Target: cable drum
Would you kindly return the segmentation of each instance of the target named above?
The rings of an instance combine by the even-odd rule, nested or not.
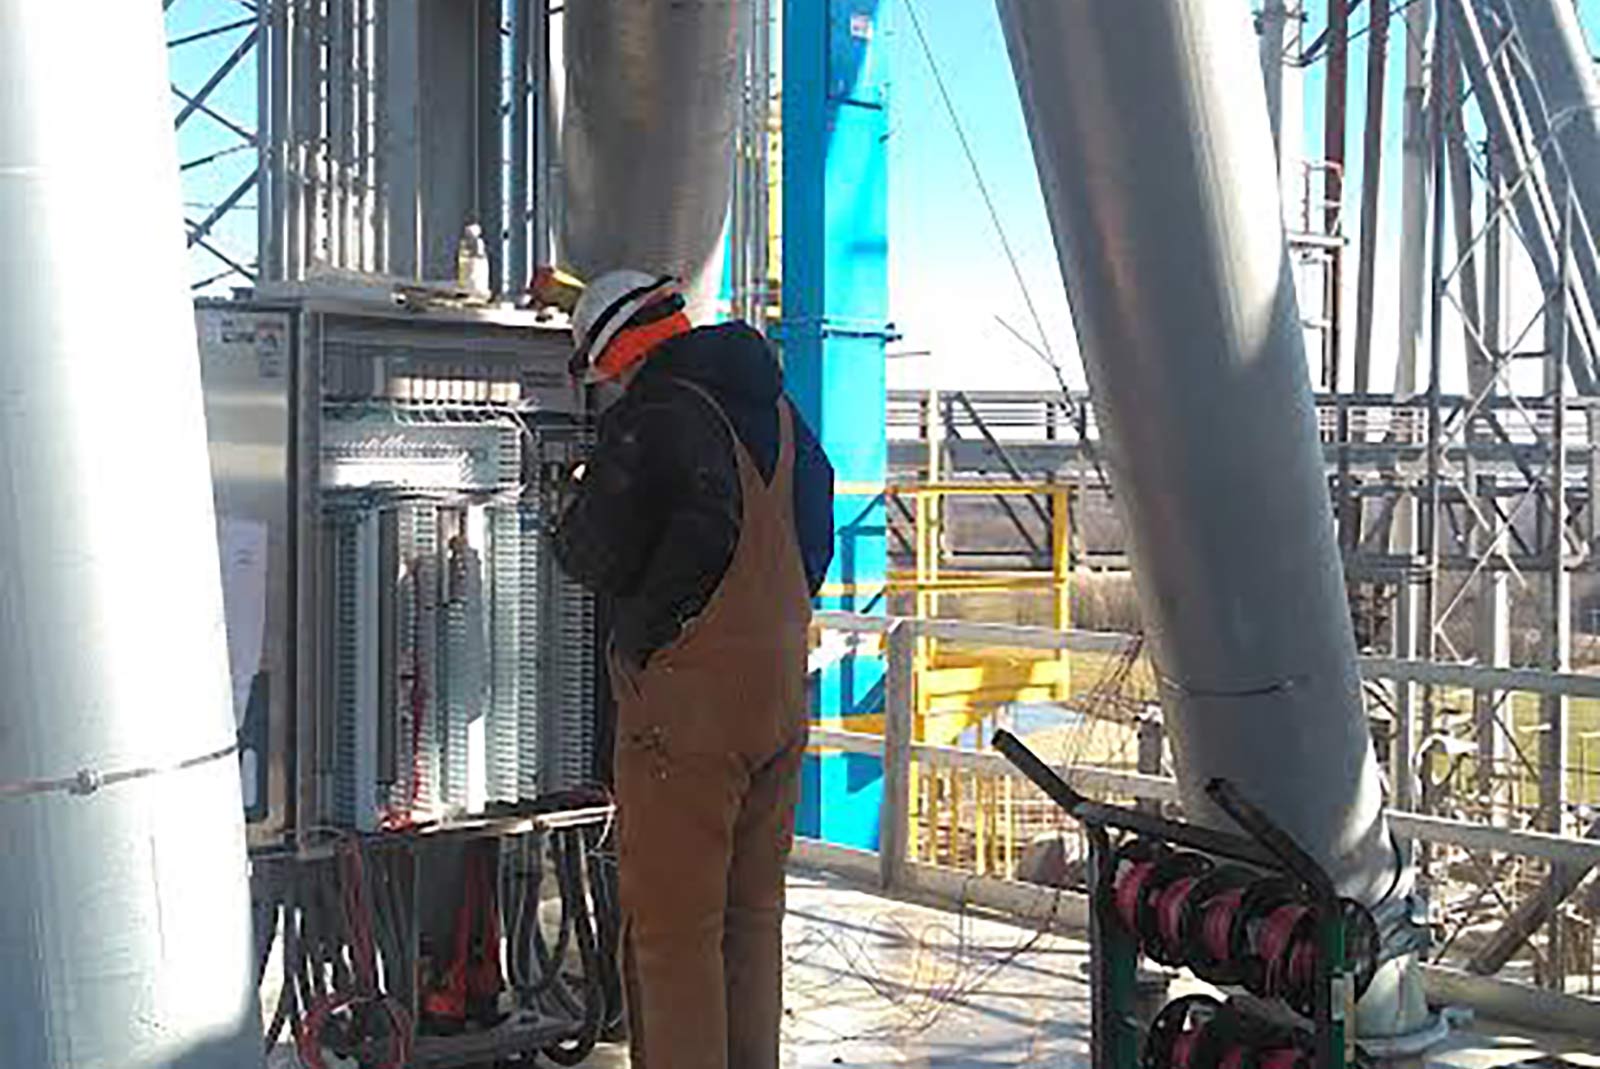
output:
[[[1102,908],[1130,934],[1139,935],[1139,908],[1146,884],[1155,871],[1156,863],[1173,852],[1164,844],[1146,839],[1132,839],[1118,846],[1100,874],[1097,884],[1096,897]]]
[[[1183,949],[1185,962],[1199,979],[1219,985],[1233,985],[1241,982],[1240,970],[1231,949],[1234,943],[1234,929],[1240,922],[1240,909],[1246,889],[1260,877],[1238,866],[1220,866],[1200,878],[1185,897],[1179,921],[1179,942]]]
[[[1156,963],[1172,967],[1181,967],[1188,964],[1180,936],[1180,925],[1184,903],[1200,878],[1215,867],[1211,859],[1201,854],[1185,851],[1170,853],[1155,863],[1141,887],[1136,915],[1142,950]]]
[[[1220,1025],[1224,1012],[1223,1003],[1208,995],[1190,995],[1175,1000],[1164,1007],[1152,1022],[1143,1051],[1141,1069],[1221,1069],[1219,1064],[1224,1053]],[[1238,1066],[1233,1069],[1255,1069],[1255,1066]]]
[[[1314,1069],[1311,1036],[1303,1030],[1290,1030],[1240,1012],[1235,1006],[1223,1003],[1208,995],[1190,995],[1175,1000],[1162,1009],[1151,1025],[1142,1054],[1141,1069]]]

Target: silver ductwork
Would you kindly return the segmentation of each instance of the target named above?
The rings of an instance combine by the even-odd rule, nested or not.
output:
[[[86,5],[0,0],[0,447],[0,794],[0,1062],[21,1069],[238,1069],[262,1064],[240,786],[200,378],[180,223],[180,195],[162,15],[156,4],[103,0]],[[62,83],[71,71],[90,71],[105,91],[90,106]]]
[[[1213,777],[1226,777],[1270,813],[1331,873],[1345,893],[1373,904],[1403,880],[1383,814],[1383,792],[1363,706],[1341,562],[1336,548],[1291,269],[1280,219],[1272,140],[1261,82],[1256,77],[1246,7],[1203,0],[1111,5],[1084,0],[1001,0],[999,6],[1075,323],[1130,538],[1141,602],[1187,812],[1202,823],[1228,827],[1202,790]]]
[[[1265,809],[1330,873],[1345,894],[1371,904],[1411,889],[1387,829],[1382,788],[1364,710],[1342,566],[1335,540],[1291,267],[1282,227],[1272,139],[1262,83],[1251,76],[1254,43],[1244,6],[1196,0],[1114,5],[1085,0],[1000,0],[999,8],[1072,312],[1129,537],[1140,601],[1188,816],[1205,824],[1233,830],[1203,791],[1210,779],[1224,776]],[[1403,960],[1384,970],[1362,1004],[1362,1034],[1394,1035],[1415,1030],[1427,1012],[1416,975]]]
[[[587,0],[564,9],[564,54],[566,73],[561,139],[562,192],[559,258],[583,278],[619,266],[675,273],[697,282],[701,299],[714,292],[719,276],[730,200],[739,74],[740,0],[641,3],[636,0]]]

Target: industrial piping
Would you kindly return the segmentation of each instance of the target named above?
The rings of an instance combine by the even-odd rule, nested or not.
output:
[[[1370,904],[1410,888],[1382,816],[1383,794],[1363,706],[1341,562],[1336,548],[1290,263],[1285,244],[1265,97],[1251,55],[1253,40],[1244,6],[1203,0],[1108,5],[1084,0],[1000,0],[999,8],[1077,332],[1129,535],[1140,599],[1188,815],[1204,824],[1229,827],[1202,789],[1213,777],[1226,777],[1270,813],[1330,872],[1343,892]],[[1393,1035],[1414,1030],[1425,1012],[1418,983],[1399,984],[1397,968],[1370,993],[1363,1008],[1362,1034]]]
[[[1600,81],[1572,0],[1493,0],[1492,5],[1511,19],[1537,83],[1552,135],[1560,147],[1560,154],[1575,181],[1574,193],[1593,234],[1600,223]],[[1564,183],[1564,176],[1556,175],[1557,183]]]
[[[20,1069],[239,1069],[262,1064],[241,799],[198,360],[188,290],[162,16],[156,4],[106,0],[87,5],[0,0],[0,430],[0,766],[0,1061]],[[64,72],[85,70],[114,90],[88,106],[61,85]]]
[[[737,93],[740,85],[740,0],[699,0],[695,3],[640,3],[635,0],[588,0],[567,7],[564,14],[565,91],[561,137],[563,203],[558,254],[565,265],[585,277],[620,265],[675,273],[692,281],[702,304],[718,284],[731,195]]]

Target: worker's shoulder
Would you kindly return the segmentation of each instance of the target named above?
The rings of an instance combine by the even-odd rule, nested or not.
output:
[[[728,435],[726,422],[718,412],[715,400],[692,385],[666,376],[657,376],[633,389],[607,414],[605,436],[629,441],[630,445],[663,460],[724,442]]]

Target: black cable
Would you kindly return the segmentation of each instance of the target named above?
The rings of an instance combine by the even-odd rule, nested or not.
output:
[[[928,64],[936,86],[997,235],[1021,292],[1027,309],[1052,364],[1058,366],[1046,332],[1022,273],[1019,262],[1011,246],[993,200],[954,106],[942,74],[923,29],[914,0],[904,1],[922,52]]]
[[[620,1027],[626,1014],[620,965],[621,933],[621,913],[616,877],[617,869],[614,854],[600,842],[590,854],[590,884],[594,898],[599,941],[604,1018],[603,1030],[607,1035]]]
[[[574,920],[573,911],[562,881],[561,836],[558,832],[551,835],[550,847],[555,867],[560,901],[560,916],[557,942],[553,951],[546,942],[541,925],[536,922],[534,926],[534,948],[541,975],[537,985],[533,990],[535,994],[553,993],[565,1012],[575,1015],[581,1012],[577,1002],[570,995],[561,979],[561,969],[570,949]]]
[[[548,1046],[542,1052],[546,1058],[563,1067],[576,1066],[587,1058],[597,1044],[603,1024],[603,997],[599,948],[589,909],[584,877],[586,852],[580,828],[557,833],[556,842],[558,869],[563,898],[571,898],[582,971],[583,990],[582,1013],[577,1032],[571,1039]]]

